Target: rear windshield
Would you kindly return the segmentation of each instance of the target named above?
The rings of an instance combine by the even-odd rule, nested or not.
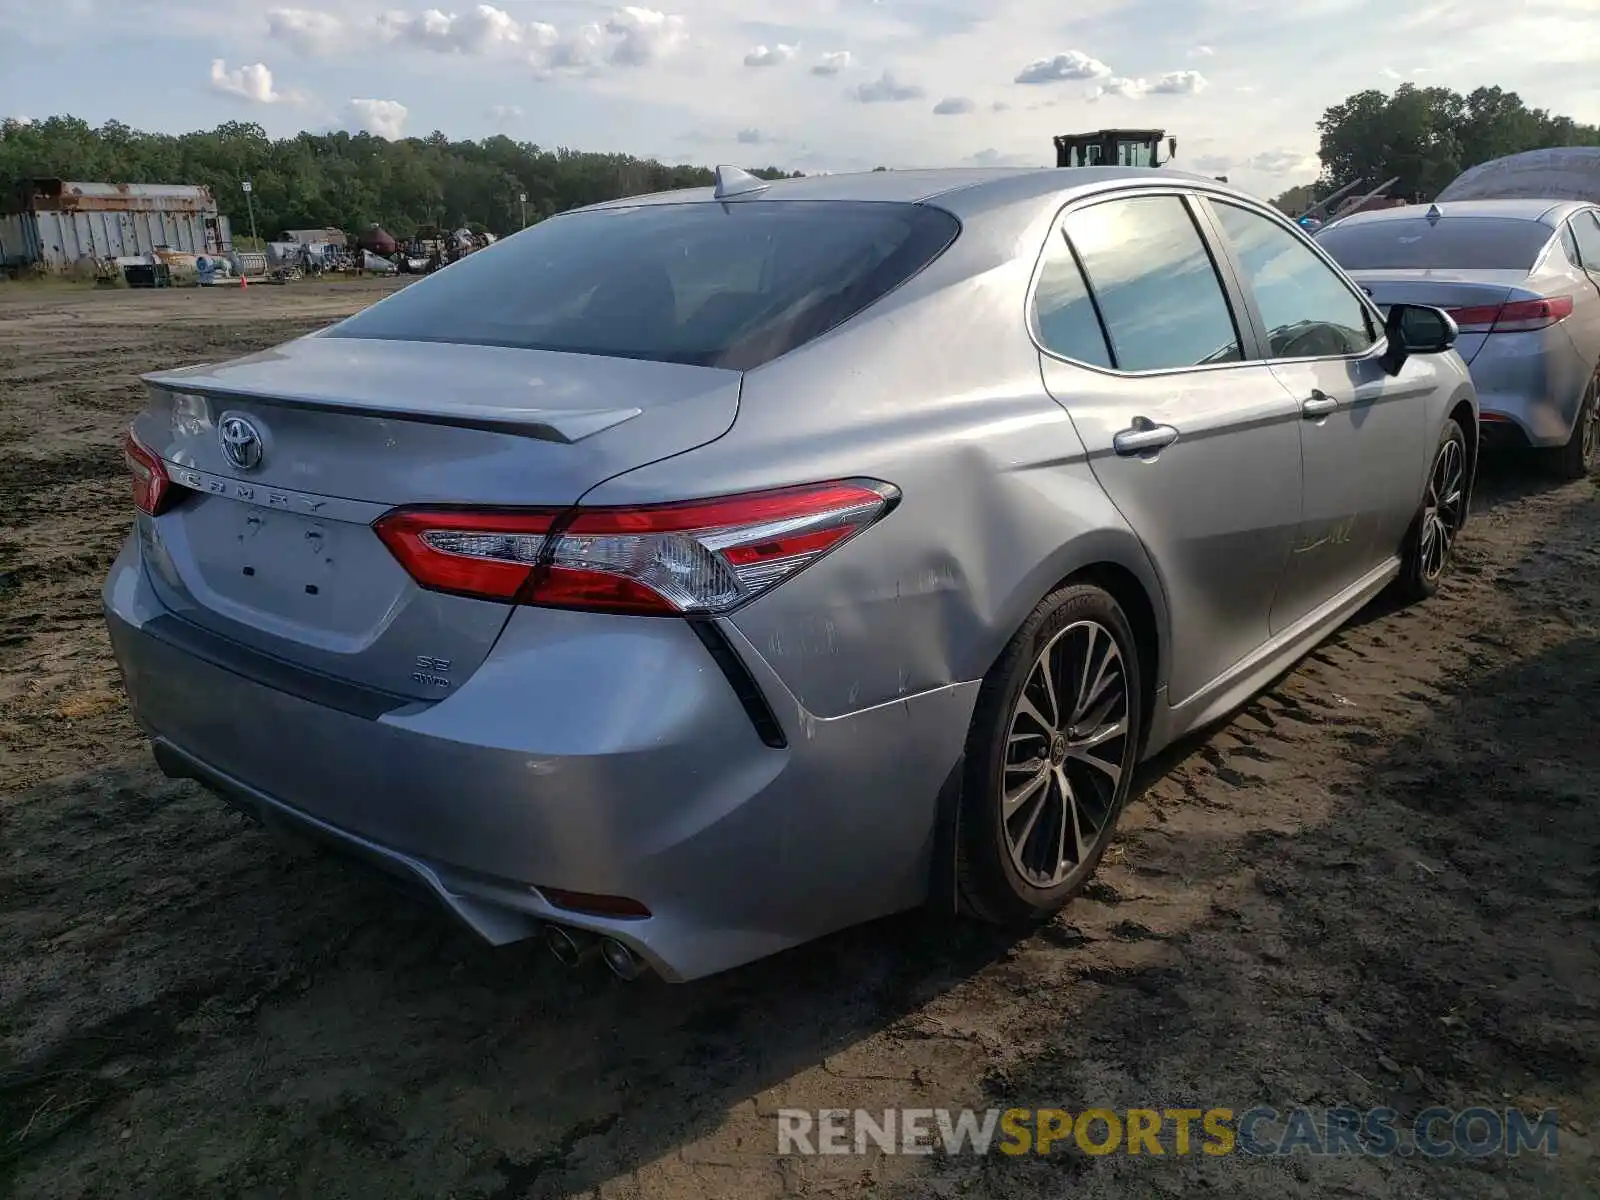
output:
[[[1408,269],[1500,270],[1529,270],[1555,231],[1539,222],[1512,218],[1447,216],[1432,225],[1423,217],[1381,220],[1355,224],[1337,223],[1316,233],[1315,241],[1347,270]]]
[[[332,337],[450,342],[584,353],[746,370],[794,349],[856,314],[925,266],[951,243],[961,227],[948,212],[916,204],[824,201],[745,201],[645,205],[560,215],[475,253],[326,331]]]

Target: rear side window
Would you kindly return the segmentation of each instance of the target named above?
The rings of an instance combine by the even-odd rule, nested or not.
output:
[[[960,231],[957,220],[941,210],[916,204],[821,201],[653,204],[556,216],[475,254],[329,329],[325,336],[488,345],[594,354],[746,370],[791,351],[855,315],[924,267],[948,247]]]
[[[1103,367],[1113,366],[1103,331],[1080,269],[1064,236],[1059,230],[1053,230],[1045,254],[1034,296],[1034,321],[1041,345],[1053,353],[1078,362]]]
[[[1317,243],[1347,271],[1395,269],[1529,270],[1555,231],[1540,222],[1513,218],[1446,215],[1434,224],[1423,217],[1381,219],[1358,223],[1340,222],[1322,229],[1316,236]]]
[[[1571,223],[1581,257],[1583,267],[1591,273],[1600,274],[1600,225],[1593,211],[1585,211],[1574,216]]]
[[[1126,371],[1158,370],[1241,360],[1243,355],[1237,330],[1216,268],[1184,201],[1175,195],[1110,200],[1069,214],[1063,226],[1081,261],[1109,337],[1114,367]]]
[[[1571,223],[1563,223],[1560,232],[1560,244],[1562,253],[1571,266],[1581,268],[1583,261]]]

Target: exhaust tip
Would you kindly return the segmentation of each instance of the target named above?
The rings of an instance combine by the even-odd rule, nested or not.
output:
[[[627,982],[635,981],[643,975],[646,968],[642,959],[623,943],[614,938],[607,937],[601,941],[600,951],[602,959],[609,970],[618,978]]]
[[[585,940],[563,927],[555,924],[547,924],[544,928],[544,938],[546,946],[554,958],[564,966],[570,968],[578,966],[583,960],[589,947]]]

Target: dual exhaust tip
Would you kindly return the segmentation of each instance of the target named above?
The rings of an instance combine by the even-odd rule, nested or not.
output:
[[[597,954],[614,976],[626,982],[634,982],[648,970],[644,960],[618,939],[607,937],[598,938],[587,932],[555,924],[547,924],[542,928],[545,944],[554,958],[566,968],[575,968]]]

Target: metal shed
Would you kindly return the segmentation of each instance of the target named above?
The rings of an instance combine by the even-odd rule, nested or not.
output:
[[[152,255],[158,248],[193,254],[223,254],[231,250],[231,232],[227,218],[221,215],[208,187],[184,185],[95,183],[40,179],[25,183],[0,222],[0,259],[10,266],[40,264],[48,271],[65,271],[80,261]]]

